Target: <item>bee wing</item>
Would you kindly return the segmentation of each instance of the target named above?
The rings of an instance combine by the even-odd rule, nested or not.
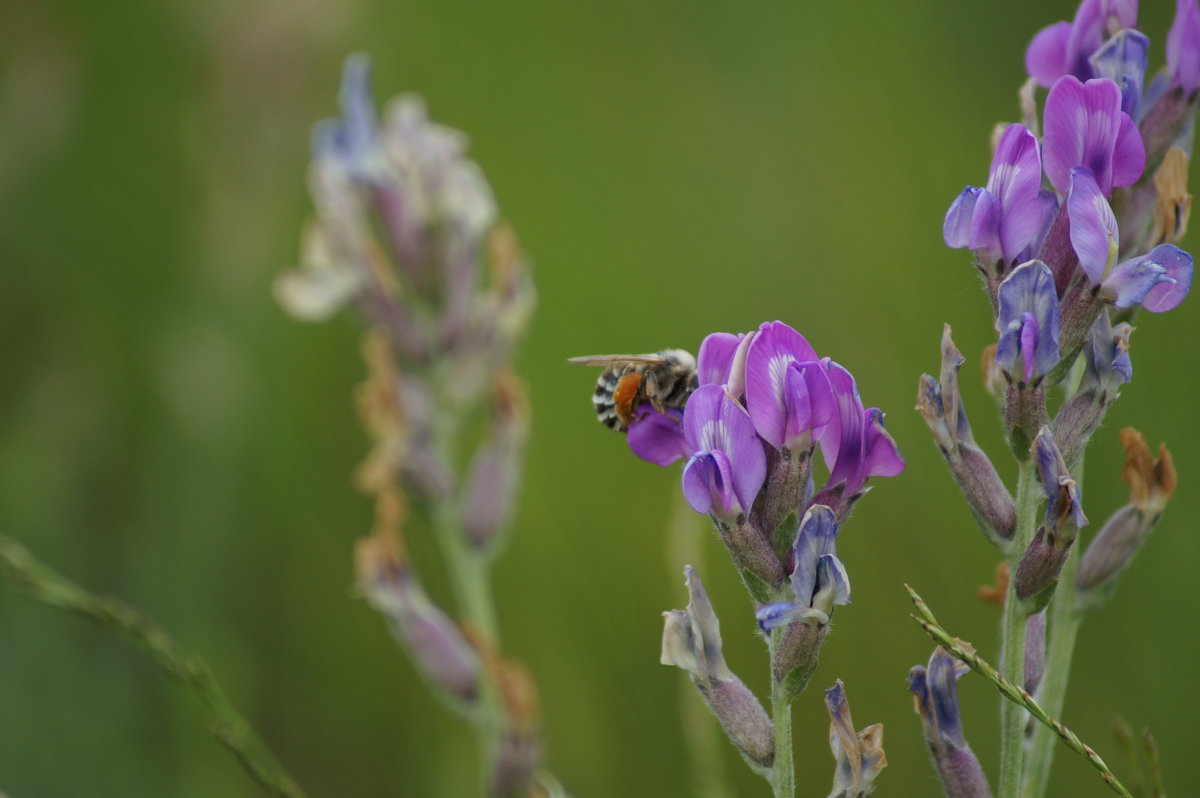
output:
[[[655,364],[665,362],[664,356],[659,353],[651,353],[647,354],[615,355],[599,355],[568,358],[568,364],[598,367],[618,366],[633,363]]]

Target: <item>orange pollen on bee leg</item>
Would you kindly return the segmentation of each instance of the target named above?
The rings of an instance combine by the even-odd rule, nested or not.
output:
[[[617,414],[622,420],[628,420],[632,415],[633,409],[632,405],[638,392],[642,377],[638,372],[632,372],[621,377],[613,393],[613,400]]]

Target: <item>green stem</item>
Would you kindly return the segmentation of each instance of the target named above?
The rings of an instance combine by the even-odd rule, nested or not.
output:
[[[785,687],[771,676],[771,696],[775,755],[770,779],[774,798],[794,798],[795,788],[792,735],[792,718],[790,697]],[[786,626],[772,630],[770,641],[770,661],[774,663],[774,654],[781,640]]]
[[[213,716],[211,731],[235,756],[254,780],[271,793],[284,798],[303,798],[304,794],[239,712],[235,709],[205,662],[185,651],[166,631],[132,607],[116,599],[95,596],[39,561],[25,548],[10,538],[0,536],[0,575],[33,600],[80,615],[125,635],[143,648],[170,677],[194,690]]]
[[[1082,542],[1077,540],[1064,564],[1051,606],[1048,611],[1047,644],[1044,675],[1037,691],[1038,701],[1050,716],[1058,717],[1062,715],[1076,640],[1083,615],[1076,606],[1076,593],[1075,578],[1079,563]],[[1021,798],[1043,798],[1046,792],[1056,747],[1052,730],[1042,726],[1035,728],[1028,742],[1026,768],[1023,776]],[[1083,464],[1082,459],[1075,469],[1076,482],[1082,490]]]
[[[1022,555],[1033,538],[1036,527],[1036,513],[1040,499],[1039,487],[1032,458],[1021,463],[1017,489],[1017,522],[1014,537],[1008,550],[1008,561],[1010,577],[1005,603],[1001,638],[1002,642],[1001,657],[1002,672],[1011,682],[1020,683],[1023,679],[1025,652],[1025,632],[1027,616],[1016,596],[1016,572]],[[1023,741],[1026,713],[1023,707],[1002,698],[1000,706],[1000,761],[999,798],[1018,798],[1020,792],[1024,752]]]

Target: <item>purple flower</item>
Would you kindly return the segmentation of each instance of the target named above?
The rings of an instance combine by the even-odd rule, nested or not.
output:
[[[946,795],[958,798],[990,798],[991,792],[982,769],[964,737],[957,704],[957,681],[969,669],[939,646],[934,650],[927,667],[917,666],[911,670],[908,678],[909,690],[913,693],[916,710],[920,717],[928,746]]]
[[[1057,364],[1059,357],[1059,326],[1058,303],[1052,272],[1045,263],[1035,260],[1019,266],[1000,286],[998,291],[999,309],[995,325],[999,336],[995,357],[996,364],[1015,382],[1031,383],[1036,378],[1044,375]]]
[[[1093,76],[1089,59],[1113,30],[1136,27],[1137,11],[1137,0],[1083,0],[1072,23],[1059,22],[1045,28],[1035,35],[1026,50],[1025,61],[1027,73],[1043,87],[1048,89],[1061,76],[1069,74],[1085,80]]]
[[[985,188],[967,187],[952,204],[945,217],[943,234],[946,244],[953,248],[967,247],[979,253],[982,260],[993,262],[1000,259],[1011,261],[1029,245],[1046,227],[1043,221],[1043,205],[1039,198],[1041,178],[1041,161],[1036,137],[1021,124],[1012,124],[1005,129],[997,144]]]
[[[1176,0],[1176,13],[1166,40],[1166,58],[1171,80],[1170,87],[1181,86],[1185,94],[1193,92],[1200,83],[1200,6],[1196,0]]]
[[[1122,111],[1136,119],[1144,82],[1149,44],[1148,37],[1136,30],[1126,29],[1120,31],[1093,54],[1090,60],[1094,77],[1107,78],[1115,82],[1121,90],[1122,100]]]
[[[683,413],[669,408],[666,413],[659,413],[648,405],[643,405],[638,414],[630,423],[627,433],[627,443],[631,451],[641,459],[659,466],[667,466],[682,458],[689,457],[693,451],[689,446],[684,436],[681,424]]]
[[[1103,296],[1119,308],[1126,308],[1139,304],[1152,312],[1162,312],[1172,309],[1185,298],[1190,287],[1193,266],[1192,257],[1186,252],[1171,244],[1161,244],[1146,254],[1123,262],[1115,267],[1104,283]]]
[[[808,449],[835,412],[834,400],[824,366],[804,337],[786,324],[777,321],[763,324],[749,346],[745,360],[745,381],[747,410],[759,435],[774,447],[798,451]]]
[[[827,371],[837,408],[820,440],[821,452],[830,471],[826,489],[836,489],[841,484],[843,496],[854,496],[870,476],[896,476],[904,469],[904,462],[894,442],[883,426],[883,413],[877,408],[864,409],[853,376],[838,363],[830,363]]]
[[[723,385],[729,382],[731,369],[736,351],[740,342],[745,336],[741,334],[718,332],[706,336],[699,349],[697,359],[697,376],[699,385],[715,384]]]
[[[1121,92],[1116,83],[1106,78],[1095,79],[1082,83],[1072,75],[1065,75],[1054,84],[1045,101],[1043,131],[1043,164],[1047,178],[1061,195],[1069,191],[1071,169],[1080,166],[1089,167],[1103,195],[1108,196],[1114,186],[1130,186],[1141,176],[1145,162],[1143,143],[1133,120],[1121,110]]]
[[[762,444],[746,411],[718,385],[706,385],[699,388],[690,396],[685,409],[683,421],[684,436],[692,454],[684,470],[682,482],[684,495],[690,506],[697,512],[728,516],[749,512],[765,478],[766,462]]]
[[[1063,457],[1049,428],[1044,426],[1034,442],[1034,458],[1047,500],[1044,522],[1044,526],[1051,535],[1056,535],[1063,526],[1069,523],[1078,528],[1088,524],[1080,503],[1080,494],[1077,484],[1070,475]]]
[[[1070,222],[1070,239],[1081,266],[1092,283],[1100,283],[1104,278],[1110,265],[1116,257],[1119,246],[1119,232],[1116,219],[1104,193],[1097,183],[1091,170],[1086,167],[1077,167],[1070,170],[1070,185],[1067,201],[1067,211]]]
[[[836,555],[835,539],[838,529],[833,511],[825,505],[813,505],[805,514],[793,544],[794,567],[790,580],[794,596],[793,601],[770,604],[760,608],[756,614],[760,628],[765,632],[798,620],[813,621],[817,625],[825,625],[829,620],[834,606],[850,604],[850,583],[844,566]]]

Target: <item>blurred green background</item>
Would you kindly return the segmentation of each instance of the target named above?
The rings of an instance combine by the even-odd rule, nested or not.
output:
[[[351,390],[362,374],[352,320],[307,327],[288,320],[270,298],[271,279],[296,261],[300,227],[311,211],[304,181],[311,123],[334,112],[341,59],[355,49],[373,56],[377,99],[411,89],[426,95],[435,118],[464,130],[535,266],[541,304],[517,364],[532,388],[534,428],[516,533],[496,572],[506,649],[529,663],[542,691],[549,764],[577,796],[690,796],[681,723],[682,673],[658,665],[662,610],[684,605],[681,565],[666,549],[678,474],[638,462],[591,417],[592,372],[565,366],[567,355],[697,345],[704,334],[783,318],[857,375],[865,401],[883,407],[909,467],[861,502],[839,543],[855,587],[854,604],[841,610],[812,687],[844,679],[858,726],[884,721],[889,762],[878,795],[938,794],[903,678],[932,648],[909,618],[903,580],[920,589],[948,627],[994,658],[997,609],[974,598],[998,559],[974,528],[913,407],[917,375],[936,369],[941,323],[949,321],[970,362],[994,334],[968,257],[941,245],[941,215],[963,185],[985,180],[991,124],[1014,116],[1024,45],[1037,28],[1074,13],[1069,1],[852,3],[559,2],[476,3],[295,0],[133,3],[2,0],[0,22],[0,528],[88,587],[130,599],[208,659],[226,687],[313,796],[470,796],[475,777],[470,733],[427,694],[375,615],[352,594],[351,544],[370,527],[371,504],[351,488],[350,472],[368,448],[352,410]],[[1200,464],[1193,351],[1200,329],[1200,299],[1164,317],[1141,318],[1133,349],[1137,375],[1098,436],[1088,463],[1084,506],[1096,527],[1124,500],[1116,430],[1130,423],[1173,449],[1183,486],[1111,605],[1084,625],[1065,720],[1112,761],[1119,760],[1108,728],[1116,712],[1158,735],[1169,788],[1179,795],[1200,781],[1195,732],[1199,538],[1194,534]],[[120,638],[0,590],[0,790],[15,798],[111,796],[251,796],[259,793],[206,730],[202,707]],[[701,571],[722,620],[730,666],[763,696],[766,664],[745,596],[716,539],[697,524],[706,557]],[[795,705],[800,796],[825,795],[832,771],[820,688]],[[975,676],[960,688],[968,738],[994,775],[996,692]],[[1086,763],[1060,749],[1051,795],[1107,794]],[[984,390],[971,378],[964,388],[978,437],[1001,460],[1004,455]],[[1143,2],[1142,21],[1159,64],[1172,3]],[[447,597],[433,546],[414,529],[412,543],[436,598]],[[767,787],[721,746],[738,793],[764,796]]]

